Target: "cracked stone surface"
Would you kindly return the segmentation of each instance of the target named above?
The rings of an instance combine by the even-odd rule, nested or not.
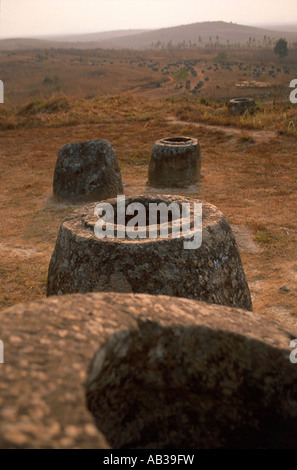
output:
[[[47,295],[59,295],[73,293],[83,293],[95,291],[111,291],[141,293],[182,297],[251,310],[252,306],[250,294],[235,239],[227,219],[215,206],[204,202],[202,208],[203,218],[202,245],[198,249],[184,249],[184,237],[163,239],[159,238],[131,239],[106,238],[98,239],[94,233],[94,227],[99,218],[93,214],[96,204],[89,204],[79,209],[65,220],[61,225],[56,244],[50,263],[48,274]],[[188,203],[199,202],[188,198],[176,196],[152,195],[126,199],[126,207],[133,202],[139,202],[146,207],[151,203],[164,202],[168,205],[173,202],[179,204]],[[116,209],[116,199],[107,201]]]
[[[260,315],[242,310],[185,299],[141,294],[93,293],[84,295],[79,294],[56,297],[15,306],[1,312],[0,335],[5,347],[5,363],[0,365],[2,376],[0,387],[0,448],[7,448],[163,448],[297,448],[297,367],[289,361],[291,339],[295,338],[294,334],[284,331],[280,324],[266,320]],[[93,418],[99,431],[94,427]]]
[[[56,200],[60,202],[65,201],[77,202],[86,201],[97,201],[123,194],[123,189],[120,169],[118,163],[117,158],[113,149],[109,142],[105,140],[92,140],[92,141],[73,143],[63,146],[60,150],[55,169],[53,183],[53,193]]]

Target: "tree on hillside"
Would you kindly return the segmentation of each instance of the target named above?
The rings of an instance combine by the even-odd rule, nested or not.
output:
[[[276,43],[274,50],[274,53],[278,55],[282,58],[288,55],[288,47],[287,42],[284,38],[280,38]]]

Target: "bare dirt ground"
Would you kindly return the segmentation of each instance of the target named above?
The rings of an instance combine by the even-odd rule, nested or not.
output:
[[[207,129],[211,131],[218,131],[224,133],[228,136],[232,137],[233,135],[240,136],[244,138],[251,139],[258,143],[267,143],[274,139],[276,139],[278,136],[277,132],[260,130],[258,131],[254,130],[245,131],[241,129],[229,126],[210,125],[203,122],[187,122],[188,124],[195,127]],[[168,122],[173,125],[180,126],[184,126],[185,122],[176,120],[175,116],[168,117]]]

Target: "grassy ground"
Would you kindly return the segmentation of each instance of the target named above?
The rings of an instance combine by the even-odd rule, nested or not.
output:
[[[0,254],[0,307],[5,307],[45,296],[47,270],[61,221],[75,208],[70,205],[57,205],[52,198],[52,179],[59,148],[66,143],[102,138],[109,140],[115,149],[120,165],[124,183],[145,185],[147,178],[147,167],[154,140],[172,135],[189,135],[199,139],[202,153],[202,185],[200,194],[191,195],[219,206],[232,224],[246,226],[260,249],[257,253],[241,252],[242,260],[252,294],[255,311],[288,323],[297,315],[297,224],[296,220],[297,186],[296,128],[297,122],[297,107],[287,103],[261,104],[255,114],[236,118],[229,116],[226,105],[205,98],[190,96],[165,97],[161,99],[151,99],[126,93],[85,99],[53,93],[50,97],[31,98],[27,96],[22,102],[0,107],[0,151],[1,173],[0,224],[1,231]],[[217,125],[215,129],[194,126],[198,122]],[[167,119],[172,116],[184,122],[177,127]],[[245,129],[244,134],[232,133],[232,128]],[[250,129],[259,131],[259,138],[249,135]],[[230,126],[230,133],[222,132],[220,125]],[[263,138],[267,132],[275,132],[273,139]]]
[[[254,113],[247,112],[240,116],[231,116],[228,110],[227,102],[219,103],[215,101],[197,97],[187,96],[173,97],[155,101],[125,93],[125,94],[97,97],[87,100],[70,98],[66,95],[54,94],[48,99],[44,98],[31,100],[17,106],[8,106],[0,108],[0,130],[42,127],[50,128],[72,126],[84,124],[113,123],[131,122],[131,124],[165,118],[173,115],[186,122],[198,122],[221,126],[232,126],[243,129],[272,130],[284,135],[297,137],[297,107],[288,102],[284,103],[264,104],[258,103]]]

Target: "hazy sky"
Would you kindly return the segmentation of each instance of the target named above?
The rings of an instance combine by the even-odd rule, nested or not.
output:
[[[156,0],[0,0],[1,6],[0,37],[25,36],[48,34],[80,32],[95,32],[119,29],[144,28],[159,28],[211,20],[219,20],[236,22],[241,24],[278,23],[290,23],[297,22],[297,0]]]

